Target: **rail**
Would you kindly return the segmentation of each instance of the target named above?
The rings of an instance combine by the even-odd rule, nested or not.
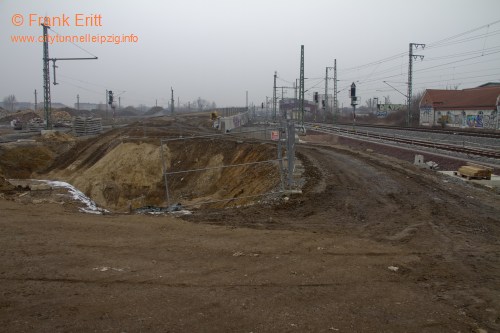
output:
[[[462,146],[419,139],[400,137],[393,135],[392,136],[388,135],[355,129],[330,126],[314,123],[305,123],[309,130],[313,130],[331,133],[345,133],[354,136],[369,138],[375,138],[382,140],[419,146],[461,153],[486,157],[491,158],[500,159],[500,151],[498,151],[487,149],[466,147]]]

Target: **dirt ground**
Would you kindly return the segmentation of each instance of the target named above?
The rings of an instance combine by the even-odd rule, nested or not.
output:
[[[491,191],[416,168],[404,161],[376,154],[347,148],[332,141],[326,144],[314,143],[297,145],[297,154],[305,168],[303,194],[290,196],[285,200],[237,208],[204,208],[184,217],[119,214],[97,215],[78,213],[74,205],[66,203],[32,203],[18,199],[22,193],[6,186],[0,202],[0,322],[5,332],[87,331],[134,332],[147,331],[180,332],[500,332],[500,197]],[[60,153],[40,176],[68,169],[74,151],[69,148],[63,160]],[[90,168],[100,160],[84,148],[93,146],[88,142],[75,145]]]

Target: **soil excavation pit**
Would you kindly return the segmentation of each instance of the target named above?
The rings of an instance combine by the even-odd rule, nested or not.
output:
[[[257,195],[279,190],[280,176],[277,162],[221,168],[221,166],[252,163],[259,161],[275,160],[277,155],[276,148],[270,144],[245,143],[216,139],[189,139],[171,141],[163,144],[163,153],[167,173],[174,173],[167,176],[170,204],[179,203],[189,205],[207,201],[222,201],[212,204],[212,207],[226,207],[249,204],[262,198]],[[63,163],[64,168],[51,170],[50,179],[61,179],[70,183],[94,200],[98,205],[113,211],[124,211],[148,205],[163,206],[167,205],[162,162],[162,154],[159,140],[146,139],[141,141],[129,141],[111,142],[101,149],[106,149],[104,153],[97,150],[91,155],[100,157],[89,163],[87,155],[73,156],[73,161]],[[200,171],[176,173],[184,170],[198,170]]]

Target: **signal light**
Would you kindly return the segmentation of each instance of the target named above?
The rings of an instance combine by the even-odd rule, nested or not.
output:
[[[112,91],[108,91],[108,103],[110,106],[113,102],[113,93]]]

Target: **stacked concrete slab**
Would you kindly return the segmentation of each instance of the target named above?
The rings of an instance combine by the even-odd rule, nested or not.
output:
[[[96,135],[102,132],[102,123],[101,118],[85,117],[76,117],[73,122],[73,129],[76,136]]]

